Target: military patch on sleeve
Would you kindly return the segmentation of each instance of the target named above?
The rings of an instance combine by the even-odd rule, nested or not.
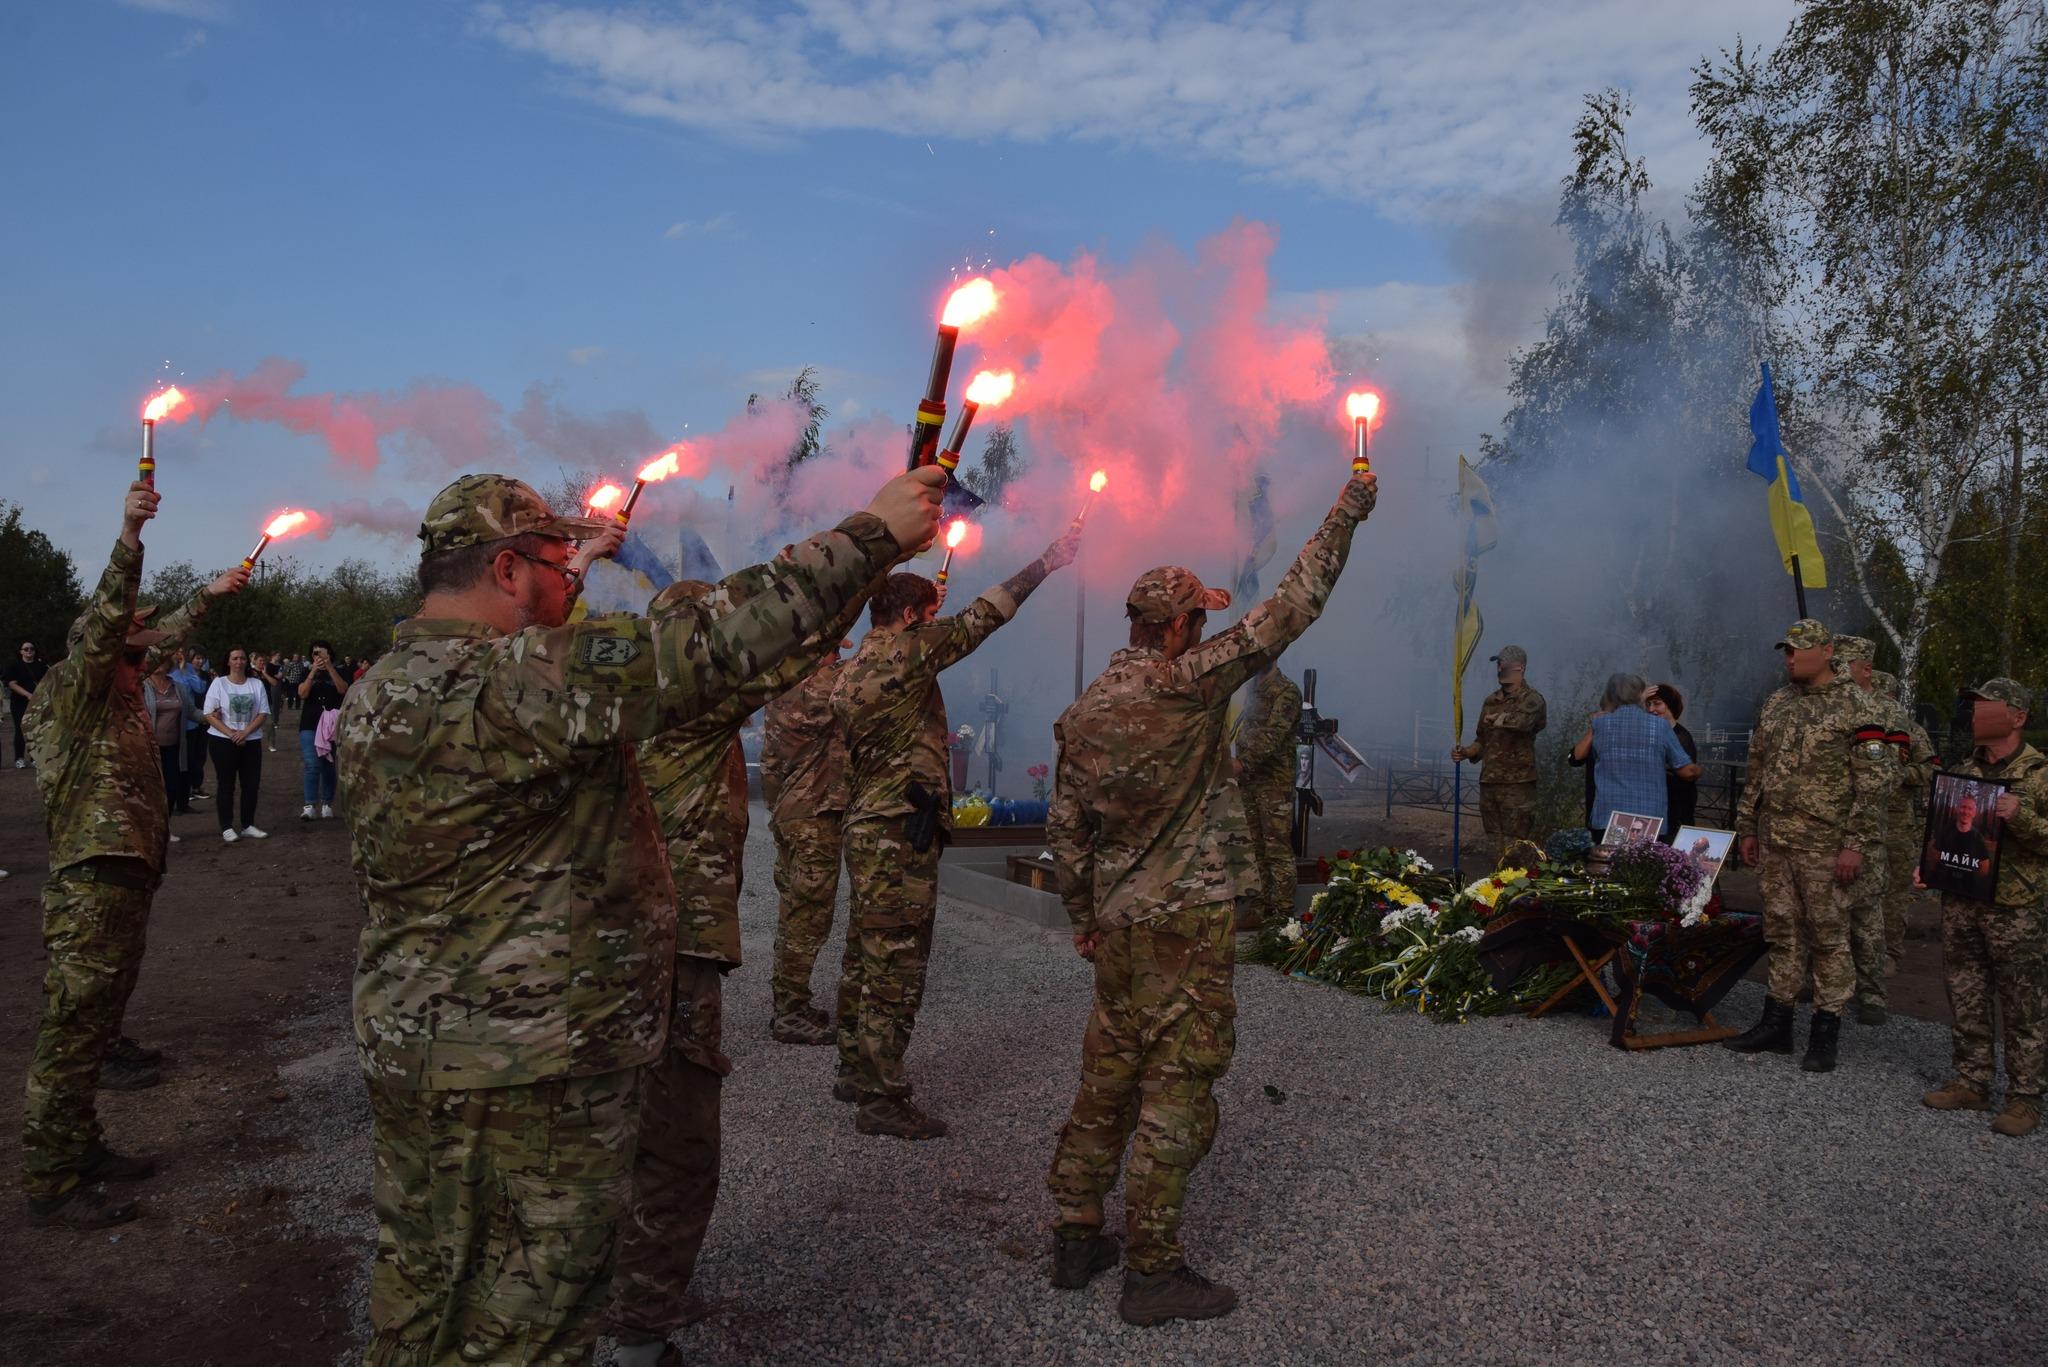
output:
[[[586,633],[579,638],[578,657],[581,663],[589,666],[614,668],[629,665],[638,657],[641,647],[639,641],[632,637]]]
[[[1881,758],[1885,752],[1885,743],[1881,741],[1866,741],[1861,744],[1866,757],[1873,759]]]

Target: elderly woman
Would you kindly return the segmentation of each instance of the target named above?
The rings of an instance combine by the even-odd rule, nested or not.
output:
[[[1691,761],[1698,761],[1698,747],[1694,737],[1680,721],[1685,705],[1682,693],[1672,683],[1660,682],[1645,690],[1644,709],[1668,725]],[[1675,771],[1666,775],[1667,811],[1660,839],[1667,844],[1672,843],[1679,827],[1693,824],[1696,818],[1698,795],[1698,779],[1684,779]]]
[[[1687,754],[1668,723],[1650,714],[1643,705],[1647,685],[1640,675],[1616,672],[1608,679],[1599,708],[1571,755],[1582,764],[1590,754],[1594,759],[1595,800],[1589,825],[1597,840],[1615,811],[1664,819],[1668,810],[1666,776],[1673,773],[1683,780],[1697,781],[1702,767]]]

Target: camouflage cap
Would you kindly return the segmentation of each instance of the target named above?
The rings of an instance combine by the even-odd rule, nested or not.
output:
[[[1527,660],[1527,653],[1523,648],[1517,645],[1509,645],[1501,648],[1499,652],[1489,658],[1494,662],[1526,666]]]
[[[1900,683],[1896,675],[1883,670],[1873,670],[1871,676],[1872,682],[1877,691],[1896,700],[1902,700]]]
[[[2031,692],[2021,683],[2010,678],[1998,677],[1963,691],[1963,697],[1973,700],[1987,700],[2005,703],[2017,710],[2032,713]]]
[[[1839,635],[1834,638],[1837,661],[1844,664],[1865,661],[1874,660],[1874,643],[1868,638],[1850,635]]]
[[[1835,643],[1836,638],[1822,622],[1809,618],[1802,618],[1793,624],[1774,648],[1779,649],[1803,649]]]
[[[537,491],[518,479],[496,474],[472,474],[461,477],[438,493],[429,507],[419,533],[426,554],[434,554],[529,533],[566,540],[584,540],[595,536],[614,523],[610,518],[561,517],[554,513]]]
[[[1140,622],[1166,622],[1185,613],[1196,611],[1219,611],[1230,607],[1232,597],[1227,590],[1205,587],[1193,572],[1177,566],[1162,566],[1149,571],[1139,577],[1127,596],[1127,611],[1132,620]]]

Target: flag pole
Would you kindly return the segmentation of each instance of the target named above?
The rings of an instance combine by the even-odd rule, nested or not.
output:
[[[1794,578],[1797,609],[1799,618],[1804,620],[1808,615],[1804,584],[1799,555],[1795,553],[1789,557],[1792,576]]]
[[[1461,861],[1462,763],[1454,759],[1453,766],[1454,781],[1452,870],[1454,881],[1460,878]],[[1461,736],[1454,738],[1454,744],[1461,743]]]

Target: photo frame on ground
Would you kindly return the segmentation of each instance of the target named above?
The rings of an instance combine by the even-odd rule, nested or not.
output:
[[[1994,901],[2003,822],[1996,813],[1997,802],[2010,791],[2008,785],[1991,779],[1938,771],[1932,781],[1925,838],[1920,866],[1920,879],[1930,890],[1988,904]]]
[[[1735,837],[1732,831],[1686,825],[1678,828],[1673,841],[1673,848],[1698,858],[1709,871],[1709,885],[1717,878],[1733,846]]]
[[[1604,847],[1616,847],[1637,840],[1655,840],[1661,832],[1664,818],[1654,816],[1616,811],[1611,813],[1600,843]]]

